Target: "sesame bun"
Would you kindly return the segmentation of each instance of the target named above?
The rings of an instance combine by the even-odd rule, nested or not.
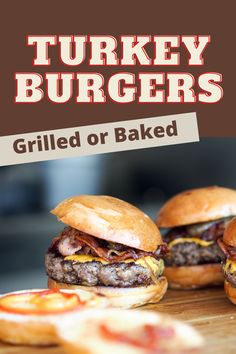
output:
[[[81,195],[69,198],[60,203],[56,208],[52,210],[52,214],[56,215],[60,221],[74,228],[91,235],[108,241],[119,243],[148,252],[154,252],[159,244],[163,243],[160,233],[156,226],[153,222],[147,215],[137,208],[122,200],[108,196],[88,195]]]
[[[204,342],[201,336],[190,326],[167,316],[150,311],[125,310],[121,311],[114,309],[107,309],[103,311],[97,310],[90,311],[90,309],[71,321],[68,320],[57,325],[57,330],[58,336],[67,353],[72,354],[102,354],[106,353],[119,354],[146,354],[151,352],[156,353],[176,354],[185,353],[198,353],[198,350],[203,346]]]
[[[236,247],[236,217],[234,217],[229,223],[226,228],[223,236],[223,240],[225,244],[234,247]]]
[[[17,301],[15,307],[9,309],[2,305],[2,299],[12,297],[16,298],[25,294],[42,293],[48,292],[48,289],[32,289],[30,290],[24,290],[0,295],[0,341],[13,344],[22,345],[33,345],[42,346],[59,344],[57,338],[55,331],[55,324],[64,320],[68,315],[73,316],[78,313],[80,313],[89,307],[104,308],[110,306],[107,300],[89,292],[82,290],[75,291],[69,290],[61,290],[60,293],[79,295],[80,300],[83,301],[83,306],[78,308],[78,307],[67,310],[59,303],[58,299],[55,300],[55,306],[62,306],[57,308],[60,310],[56,313],[51,312],[42,314],[38,309],[34,312],[27,312],[26,309],[33,310],[27,300],[23,300],[22,305]]]
[[[170,288],[175,289],[194,289],[201,288],[209,286],[214,286],[223,284],[224,280],[222,269],[220,264],[205,264],[203,265],[188,266],[172,267],[165,267],[164,274],[167,278],[168,282]]]
[[[236,288],[231,285],[226,279],[224,283],[224,288],[227,296],[232,303],[236,305]]]
[[[132,308],[144,305],[150,303],[156,303],[160,301],[166,292],[168,286],[167,281],[165,277],[161,277],[157,279],[156,283],[148,286],[129,287],[125,288],[111,287],[106,286],[90,287],[61,283],[57,282],[50,278],[48,280],[48,287],[52,289],[54,288],[65,289],[71,289],[75,291],[81,289],[104,296],[108,300],[112,307],[125,308]]]
[[[214,186],[209,187],[199,188],[185,191],[173,197],[167,201],[161,209],[157,220],[157,224],[159,227],[168,228],[210,221],[231,216],[236,215],[236,190]]]

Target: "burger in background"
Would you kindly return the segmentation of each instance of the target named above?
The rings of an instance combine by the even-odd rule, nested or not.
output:
[[[170,287],[188,289],[215,285],[219,285],[223,283],[223,276],[220,263],[225,259],[224,255],[217,243],[218,238],[222,237],[225,229],[229,222],[236,213],[236,191],[231,189],[214,186],[185,191],[173,197],[165,203],[160,212],[156,222],[159,227],[168,229],[163,239],[168,245],[170,252],[165,258],[165,274],[168,280]]]
[[[164,263],[162,257],[167,253],[167,246],[163,242],[159,230],[150,218],[140,210],[124,201],[112,197],[106,196],[81,195],[64,200],[52,212],[61,221],[68,225],[58,236],[54,238],[46,256],[45,264],[47,273],[49,277],[49,288],[79,288],[100,293],[108,297],[113,305],[119,307],[134,307],[150,302],[158,302],[166,292],[167,286],[166,278],[162,276],[164,268]]]
[[[226,258],[223,264],[223,271],[225,278],[224,286],[226,294],[232,303],[236,304],[236,218],[233,218],[228,225],[224,233],[223,238],[218,240],[218,244],[224,253]]]

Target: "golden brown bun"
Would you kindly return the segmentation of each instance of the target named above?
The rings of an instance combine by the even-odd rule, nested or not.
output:
[[[72,354],[110,354],[144,354],[149,352],[174,354],[181,353],[198,353],[198,350],[203,346],[204,342],[201,336],[190,326],[165,315],[151,311],[125,310],[121,311],[117,309],[107,309],[103,311],[93,309],[93,311],[88,310],[75,318],[58,324],[57,328],[59,337],[67,353]],[[157,351],[133,345],[124,339],[126,337],[138,341],[143,345],[146,338],[147,343],[148,339],[144,334],[147,326],[155,329],[155,332],[160,333],[165,332],[165,328],[173,329],[173,333],[171,337],[151,337],[151,344],[158,347]],[[101,329],[104,325],[112,333],[117,333],[117,336],[111,339],[103,334]]]
[[[82,195],[69,198],[60,203],[55,209],[51,211],[59,220],[68,225],[81,231],[105,240],[119,243],[149,252],[155,251],[158,245],[163,243],[160,233],[156,226],[150,218],[139,209],[122,200],[108,196],[88,195]]]
[[[164,274],[167,278],[168,282],[170,288],[175,289],[193,289],[205,287],[210,286],[214,286],[223,284],[224,280],[222,269],[220,264],[206,264],[204,265],[187,266],[173,267],[165,267]]]
[[[93,287],[89,287],[76,285],[72,285],[63,283],[59,283],[55,281],[50,278],[48,280],[48,287],[51,289],[55,288],[64,289],[71,289],[75,290],[77,289],[81,289],[102,295],[106,297],[111,305],[111,306],[121,308],[132,308],[136,307],[141,306],[148,303],[156,303],[160,301],[166,292],[168,284],[165,277],[160,277],[157,284],[150,285],[146,287],[135,287],[127,288],[109,287],[103,286]]]
[[[236,217],[234,217],[229,223],[226,228],[224,232],[223,239],[224,243],[231,246],[236,247]]]
[[[157,225],[160,227],[169,228],[215,220],[226,217],[236,215],[236,190],[214,186],[189,190],[188,190],[176,195],[167,201],[161,209],[157,221]]]
[[[58,341],[55,330],[55,324],[64,320],[68,315],[75,316],[77,311],[71,311],[62,313],[44,315],[30,314],[20,314],[7,312],[0,309],[0,341],[13,344],[22,345],[33,345],[42,346],[58,344]],[[76,293],[78,293],[82,301],[86,302],[86,309],[90,307],[103,308],[110,306],[109,302],[105,299],[85,291],[77,290]],[[14,292],[9,294],[19,294],[26,292],[45,290],[46,289],[36,289],[32,290],[27,290]],[[71,290],[64,290],[68,293]],[[83,310],[79,310],[80,313]],[[3,296],[8,294],[4,294]]]
[[[24,345],[37,345],[43,346],[48,345],[52,345],[57,343],[56,335],[52,320],[59,315],[54,316],[50,315],[46,316],[35,315],[31,314],[24,314],[11,313],[0,310],[0,341],[13,344]],[[24,292],[38,291],[38,289],[33,290],[20,291],[11,293],[12,294],[16,294]],[[8,295],[9,294],[4,294],[1,296]]]
[[[57,341],[54,327],[52,324],[44,323],[37,322],[28,320],[29,321],[23,323],[6,320],[0,318],[0,340],[6,343],[21,345],[31,345],[42,346],[53,345],[57,344]]]
[[[226,279],[224,283],[224,288],[227,296],[232,303],[236,305],[236,288],[231,285]]]

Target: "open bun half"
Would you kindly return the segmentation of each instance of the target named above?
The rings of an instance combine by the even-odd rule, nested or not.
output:
[[[78,294],[80,298],[85,304],[81,309],[79,309],[51,314],[23,314],[15,312],[10,312],[5,310],[0,306],[0,341],[13,344],[22,345],[33,345],[42,346],[58,344],[58,341],[55,330],[55,324],[64,320],[68,315],[73,316],[77,313],[82,311],[86,308],[91,307],[104,308],[108,306],[108,301],[106,301],[95,294],[92,294],[83,290],[78,290],[75,292],[71,290],[62,290],[62,292],[73,294],[74,293]],[[1,295],[0,298],[0,304],[1,306],[1,298],[5,296],[19,294],[42,291],[43,292],[49,289],[32,289],[30,290],[19,291]]]
[[[209,286],[215,286],[223,284],[224,280],[222,269],[220,264],[205,264],[203,265],[188,266],[172,267],[165,267],[164,274],[167,278],[168,282],[170,288],[175,289],[194,289],[201,288]]]
[[[82,195],[69,198],[61,202],[56,208],[52,210],[52,214],[56,215],[60,221],[74,228],[91,235],[108,241],[115,242],[149,252],[154,252],[159,244],[163,243],[160,232],[153,221],[144,213],[140,210],[132,205],[126,202],[116,198],[108,196],[90,195]]]
[[[169,228],[186,225],[216,220],[222,218],[236,215],[236,190],[214,186],[209,187],[199,188],[185,191],[176,195],[167,201],[161,209],[157,219],[157,226],[165,228]]]
[[[76,318],[72,321],[66,321],[57,325],[58,335],[68,354],[74,354],[79,353],[86,354],[102,354],[106,353],[119,354],[143,354],[153,352],[170,353],[174,354],[192,352],[197,353],[203,344],[203,339],[193,328],[179,321],[174,320],[167,316],[149,311],[126,310],[120,311],[117,309],[107,309],[102,312],[98,310],[84,312],[80,317]],[[146,329],[151,327],[156,335],[152,334],[151,341],[148,339]],[[172,334],[167,337],[161,335],[167,331]],[[151,351],[147,343],[152,346]],[[146,348],[143,342],[146,341]],[[157,347],[157,351],[153,348]],[[108,337],[106,334],[108,330]]]
[[[53,345],[57,345],[57,339],[54,327],[52,324],[42,320],[41,318],[35,318],[29,317],[26,319],[19,318],[11,319],[7,316],[0,315],[0,340],[6,343],[18,345],[42,346]]]
[[[227,296],[232,303],[236,305],[236,288],[231,285],[226,279],[224,283],[224,288]]]
[[[106,297],[111,305],[111,306],[121,308],[132,308],[144,305],[148,303],[156,303],[160,301],[166,292],[168,286],[167,281],[165,277],[161,277],[157,279],[157,284],[153,284],[145,287],[140,286],[136,287],[123,288],[103,286],[93,287],[89,287],[76,285],[72,285],[63,283],[59,283],[50,278],[49,277],[48,284],[49,288],[69,289],[78,290],[76,289],[82,290],[81,289],[102,295]]]

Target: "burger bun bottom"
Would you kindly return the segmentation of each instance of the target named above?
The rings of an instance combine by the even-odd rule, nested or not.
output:
[[[18,345],[45,346],[54,345],[58,344],[56,338],[55,330],[53,325],[49,323],[43,323],[34,321],[28,316],[28,321],[16,322],[7,320],[0,319],[0,340],[6,343]]]
[[[226,279],[224,283],[224,288],[227,296],[232,303],[236,305],[236,288],[231,285]]]
[[[63,289],[84,290],[97,293],[106,297],[112,307],[123,308],[132,308],[141,306],[150,303],[156,303],[160,301],[163,297],[166,292],[168,285],[166,277],[161,277],[157,279],[157,283],[148,286],[142,287],[141,286],[137,287],[122,288],[101,286],[93,287],[84,286],[68,284],[64,283],[60,283],[50,278],[48,280],[48,286],[50,289],[55,288]]]
[[[210,286],[216,286],[223,285],[224,279],[222,271],[220,264],[205,264],[201,265],[189,266],[169,267],[165,267],[164,274],[168,281],[170,288],[175,289],[195,289],[202,288]]]

